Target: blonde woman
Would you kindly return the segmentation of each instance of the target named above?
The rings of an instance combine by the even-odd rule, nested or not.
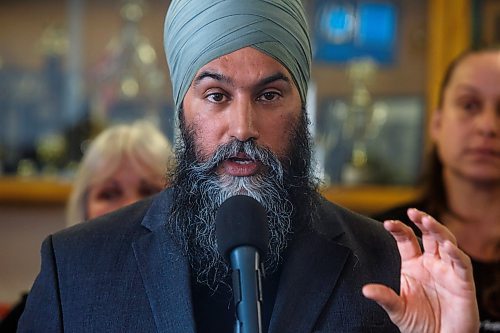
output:
[[[157,127],[147,121],[140,121],[130,124],[120,124],[109,127],[98,135],[90,144],[85,152],[77,173],[67,207],[67,224],[72,225],[105,214],[158,192],[167,185],[166,177],[168,164],[172,161],[172,149],[168,140]]]

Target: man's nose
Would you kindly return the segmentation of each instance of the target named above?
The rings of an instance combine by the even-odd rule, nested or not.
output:
[[[229,113],[230,120],[229,125],[229,132],[231,137],[243,142],[252,139],[258,139],[259,134],[257,126],[258,121],[257,117],[256,108],[253,104],[251,100],[244,98],[235,101],[232,108]]]

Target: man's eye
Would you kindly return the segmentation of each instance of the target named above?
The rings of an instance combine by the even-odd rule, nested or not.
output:
[[[272,101],[277,99],[280,95],[278,92],[273,91],[269,91],[264,93],[259,97],[260,100],[267,101]]]
[[[220,93],[212,93],[206,96],[207,99],[212,102],[219,103],[223,101],[224,101],[225,97],[224,94]]]

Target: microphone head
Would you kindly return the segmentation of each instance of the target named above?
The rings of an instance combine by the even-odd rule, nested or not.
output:
[[[266,256],[268,245],[268,229],[267,214],[263,206],[256,200],[250,196],[242,195],[236,195],[225,200],[216,212],[216,234],[219,253],[228,261],[232,250],[237,247],[245,245],[255,247],[263,260]]]

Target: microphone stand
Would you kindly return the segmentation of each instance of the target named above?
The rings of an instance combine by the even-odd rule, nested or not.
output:
[[[234,333],[262,333],[261,307],[263,299],[262,294],[261,272],[259,263],[260,259],[258,251],[254,247],[248,246],[240,246],[233,250],[230,255],[231,266],[233,269],[232,276],[233,292],[236,311],[236,320]]]

